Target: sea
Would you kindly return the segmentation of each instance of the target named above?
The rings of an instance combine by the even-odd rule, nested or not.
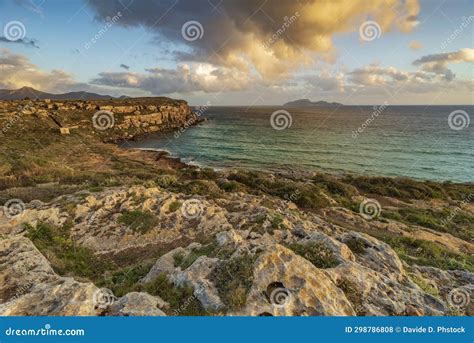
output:
[[[348,174],[370,176],[401,176],[424,180],[474,182],[474,121],[473,106],[397,106],[380,105],[376,106],[343,106],[300,108],[272,107],[196,107],[195,112],[205,121],[195,126],[186,126],[171,132],[153,134],[140,141],[123,142],[122,147],[152,150],[164,150],[186,162],[219,169],[232,168],[243,168],[270,171],[313,171],[333,173],[339,175]]]

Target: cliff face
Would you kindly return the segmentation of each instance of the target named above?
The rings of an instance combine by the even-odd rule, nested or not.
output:
[[[0,109],[8,121],[33,116],[43,120],[49,127],[54,128],[64,134],[69,134],[74,130],[80,130],[99,137],[104,141],[113,141],[123,139],[131,139],[148,134],[161,131],[176,129],[189,124],[193,119],[193,114],[186,101],[163,98],[135,98],[133,99],[85,101],[64,101],[40,100],[4,101],[0,102]]]

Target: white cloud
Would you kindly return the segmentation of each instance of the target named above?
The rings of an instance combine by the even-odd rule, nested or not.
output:
[[[199,63],[190,65],[185,64],[179,66],[175,69],[169,69],[157,68],[147,69],[145,73],[119,72],[104,72],[99,74],[99,77],[92,81],[93,84],[120,87],[124,87],[137,88],[149,92],[154,95],[164,95],[176,93],[184,94],[201,91],[206,92],[236,91],[246,89],[250,84],[251,76],[244,72],[240,72],[234,69],[220,68],[207,64]]]
[[[61,70],[53,70],[50,72],[45,72],[40,70],[23,55],[15,54],[6,49],[0,49],[0,88],[14,89],[26,86],[53,92],[60,91],[71,86],[75,83],[71,75]]]
[[[455,74],[447,66],[452,63],[474,62],[474,49],[465,48],[455,52],[437,54],[433,54],[424,56],[414,61],[413,65],[417,66],[421,66],[422,70],[435,73],[444,76],[447,81],[451,81],[455,78]]]

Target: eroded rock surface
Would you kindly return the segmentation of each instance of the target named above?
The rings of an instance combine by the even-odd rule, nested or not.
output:
[[[174,314],[172,306],[186,307],[197,302],[206,311],[212,314],[293,316],[306,315],[429,315],[472,314],[471,302],[474,274],[466,270],[442,270],[438,268],[405,264],[390,245],[368,234],[352,230],[356,226],[369,230],[405,230],[403,224],[365,220],[358,214],[335,207],[326,209],[319,214],[299,211],[292,203],[280,199],[237,192],[214,198],[170,191],[159,187],[133,186],[129,187],[110,187],[95,193],[81,192],[59,197],[49,203],[29,203],[21,215],[10,219],[2,218],[0,248],[0,315],[102,315],[133,316]],[[58,275],[50,265],[52,257],[44,256],[31,242],[24,224],[34,227],[44,222],[57,227],[67,225],[69,238],[100,260],[110,258],[130,269],[154,255],[146,270],[130,270],[117,276],[105,275],[101,282],[134,278],[129,292],[104,303],[94,301],[101,289],[92,282],[80,282],[72,277]],[[453,289],[461,289],[469,297],[468,302],[459,306],[451,301]],[[454,240],[448,245],[455,251],[469,248],[471,243]],[[184,299],[175,299],[184,288],[193,292]],[[338,224],[351,223],[347,227],[336,224],[328,218],[339,218]],[[159,296],[160,292],[171,299],[171,303]],[[448,236],[442,234],[441,245]]]

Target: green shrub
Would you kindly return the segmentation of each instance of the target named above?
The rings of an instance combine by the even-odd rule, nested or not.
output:
[[[222,193],[221,189],[217,185],[214,181],[202,180],[194,180],[192,181],[184,183],[186,184],[180,185],[177,191],[183,192],[187,194],[209,196],[214,198]]]
[[[114,295],[118,297],[126,295],[126,294],[135,290],[140,279],[147,275],[153,264],[152,262],[142,262],[137,265],[123,268],[112,273],[112,275],[105,277],[105,279],[99,281],[97,284],[98,287],[105,287],[113,291]]]
[[[281,214],[277,213],[273,216],[273,217],[271,221],[271,225],[273,229],[284,229],[286,226],[282,223],[284,222],[284,218]]]
[[[430,181],[418,181],[413,179],[405,178],[375,177],[359,177],[349,176],[342,180],[352,185],[365,193],[382,195],[405,199],[432,199],[430,198],[447,199],[450,197],[454,199],[464,199],[469,193],[469,186],[460,184],[452,185],[446,183],[442,184]]]
[[[360,289],[350,281],[346,279],[338,281],[337,285],[344,293],[346,297],[351,303],[356,313],[356,315],[361,316],[365,315],[364,307],[363,302],[363,294],[362,294],[356,290]]]
[[[232,254],[233,250],[228,248],[220,247],[218,245],[215,241],[211,243],[197,248],[192,249],[186,256],[182,254],[177,254],[173,256],[175,265],[175,267],[179,267],[183,270],[187,268],[193,264],[200,256],[206,256],[210,257],[227,258]]]
[[[259,173],[254,171],[238,171],[229,175],[227,179],[235,181],[248,186],[248,191],[257,194],[265,193],[271,195],[277,196],[284,200],[290,200],[292,201],[301,208],[308,209],[317,209],[326,207],[329,205],[329,201],[321,193],[319,188],[313,184],[309,183],[298,182],[281,177],[275,178],[263,173]]]
[[[182,204],[182,203],[178,201],[176,201],[172,202],[169,206],[169,212],[174,212],[180,208]]]
[[[358,254],[364,254],[368,246],[367,245],[365,241],[359,238],[355,237],[350,237],[349,239],[344,242],[350,249],[353,253]]]
[[[124,224],[134,231],[138,232],[145,233],[149,231],[155,227],[158,223],[158,218],[150,212],[148,211],[145,212],[137,210],[132,211],[126,211],[118,218],[118,222]]]
[[[155,182],[159,187],[167,189],[177,184],[178,182],[178,180],[176,176],[174,175],[159,175],[155,180]]]
[[[344,197],[349,197],[353,196],[357,194],[357,189],[354,187],[339,180],[335,177],[330,175],[324,174],[318,174],[312,178],[312,182],[316,185],[326,190],[333,195]]]
[[[436,297],[439,297],[439,293],[437,289],[428,282],[422,277],[418,276],[419,275],[412,273],[407,274],[409,275],[410,279],[420,287],[423,291]]]
[[[243,189],[243,188],[240,183],[237,182],[232,180],[230,181],[229,181],[226,180],[222,182],[218,182],[219,187],[226,192],[231,192],[242,191]]]
[[[455,212],[455,214],[451,219],[451,211],[447,210],[442,211],[437,211],[430,209],[402,208],[395,211],[384,211],[383,216],[387,218],[402,222],[409,225],[412,224],[425,227],[442,232],[446,232],[465,240],[468,241],[472,240],[474,232],[474,216],[459,210]]]
[[[243,307],[246,302],[248,293],[253,283],[253,275],[254,263],[257,257],[249,255],[245,255],[223,261],[214,269],[209,278],[217,288],[220,298],[229,309],[235,309]]]
[[[27,236],[42,253],[43,255],[47,256],[54,270],[60,275],[84,277],[90,280],[99,280],[107,270],[113,269],[113,264],[105,259],[96,257],[91,250],[76,244],[71,238],[69,232],[69,225],[59,228],[40,221],[35,227],[26,224]]]
[[[411,264],[437,267],[437,268],[450,270],[459,269],[474,271],[474,258],[473,256],[452,252],[441,246],[433,242],[424,240],[406,237],[382,235],[377,237],[387,243],[396,251],[400,258]]]
[[[144,291],[150,294],[161,298],[169,304],[169,309],[167,309],[168,315],[193,316],[201,316],[209,314],[201,305],[199,301],[194,294],[194,290],[190,287],[176,287],[170,282],[165,274],[160,274],[156,279],[144,284],[137,284],[134,288],[135,291]]]
[[[333,251],[322,243],[312,243],[300,244],[292,244],[287,247],[293,251],[308,260],[314,265],[318,268],[332,268],[338,266],[340,263]]]

